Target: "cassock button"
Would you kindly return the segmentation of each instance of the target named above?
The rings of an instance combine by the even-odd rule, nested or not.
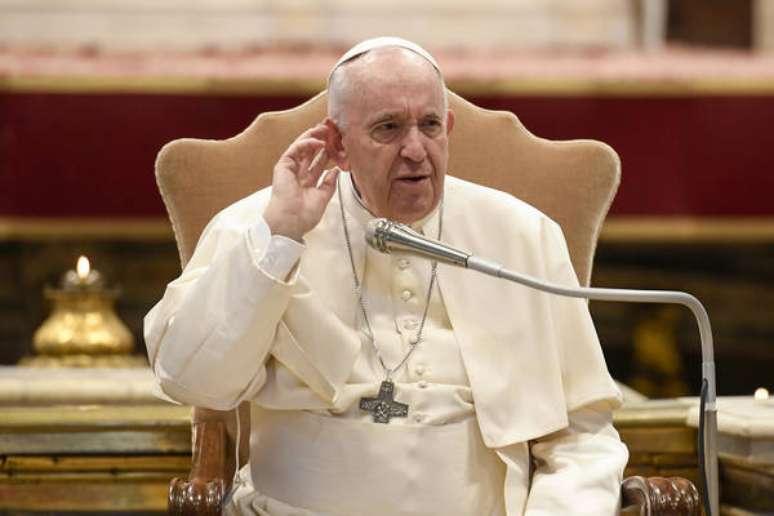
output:
[[[403,325],[405,329],[409,330],[413,330],[417,328],[418,327],[418,323],[416,319],[410,318],[404,321]]]
[[[405,259],[400,259],[398,262],[398,267],[402,270],[404,270],[409,267],[410,263],[410,261],[409,260],[404,258]]]
[[[403,290],[401,293],[401,298],[403,301],[407,301],[411,299],[413,297],[413,293],[409,290]]]
[[[419,423],[423,422],[425,418],[425,415],[423,414],[417,413],[413,415],[413,418],[414,422]]]
[[[418,387],[422,389],[426,389],[428,386],[429,385],[427,381],[423,380],[422,380],[417,383]]]
[[[425,366],[420,364],[416,366],[415,371],[417,375],[421,376],[426,373],[426,368]]]

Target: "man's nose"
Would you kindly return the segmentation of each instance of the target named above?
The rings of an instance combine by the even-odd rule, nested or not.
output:
[[[424,160],[427,155],[425,147],[422,139],[422,135],[417,126],[411,126],[402,140],[401,154],[403,158],[416,162],[420,162]]]

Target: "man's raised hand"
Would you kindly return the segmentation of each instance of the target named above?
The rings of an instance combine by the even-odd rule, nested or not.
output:
[[[327,205],[335,191],[338,169],[328,170],[321,182],[320,180],[332,148],[335,131],[329,124],[320,123],[300,135],[281,156],[274,168],[272,186],[272,195],[263,216],[272,233],[281,235],[301,241],[304,235],[318,224]]]

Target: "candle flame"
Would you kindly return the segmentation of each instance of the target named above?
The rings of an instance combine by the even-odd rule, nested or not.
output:
[[[90,270],[90,262],[86,256],[80,256],[77,262],[76,271],[79,279],[84,280],[89,276]]]
[[[755,391],[754,395],[754,399],[757,400],[762,400],[760,401],[767,400],[769,397],[769,392],[766,388],[760,387]]]

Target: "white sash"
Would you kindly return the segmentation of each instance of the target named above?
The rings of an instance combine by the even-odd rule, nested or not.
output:
[[[456,515],[475,516],[504,514],[503,497],[505,467],[494,451],[484,446],[476,420],[472,417],[462,422],[440,426],[388,425],[317,415],[309,412],[263,410],[253,405],[251,429],[251,473],[255,490],[263,495],[293,507],[310,509],[313,514],[323,513],[338,516]]]

